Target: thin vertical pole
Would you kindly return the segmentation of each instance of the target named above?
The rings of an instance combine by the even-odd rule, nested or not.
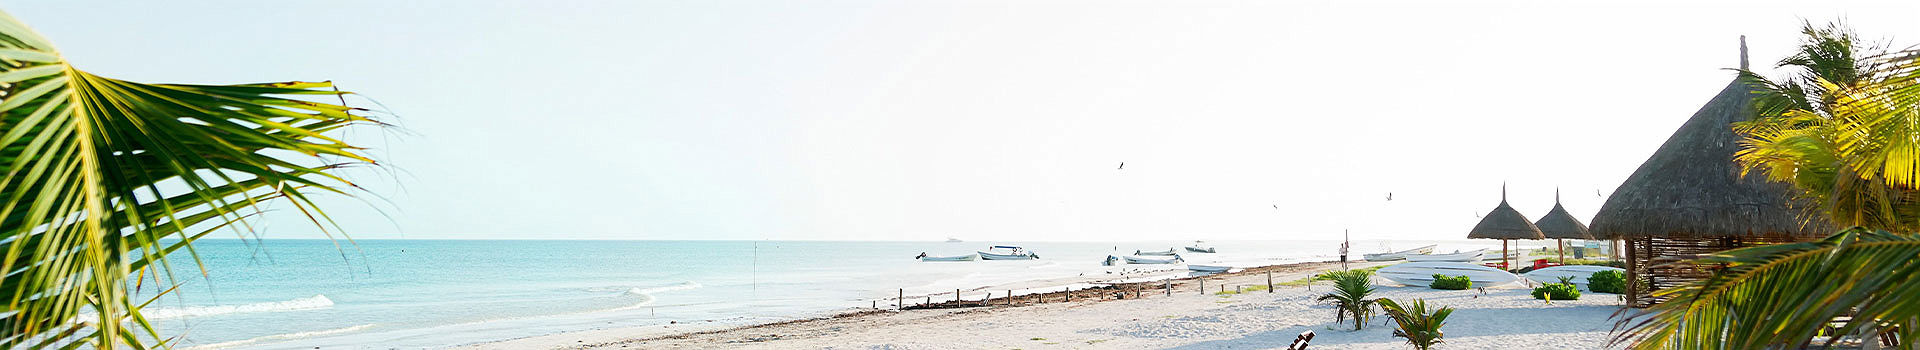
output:
[[[1204,277],[1200,279],[1198,279],[1199,285],[1198,283],[1200,293],[1203,294],[1205,293],[1205,279]]]
[[[903,310],[904,306],[904,289],[898,289],[896,301],[896,311]]]
[[[1266,271],[1267,284],[1266,282],[1268,292],[1273,294],[1273,288],[1272,271]]]
[[[956,299],[955,300],[956,307],[962,301],[960,289],[956,289],[954,294],[955,294]]]
[[[1013,296],[1010,289],[1008,290],[1007,291],[1007,297],[1005,300],[1004,305],[1010,306],[1013,301]]]

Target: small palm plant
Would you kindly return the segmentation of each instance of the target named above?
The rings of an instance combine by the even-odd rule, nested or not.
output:
[[[1455,310],[1450,307],[1442,307],[1430,309],[1424,299],[1416,299],[1403,306],[1389,299],[1381,298],[1378,302],[1382,310],[1397,323],[1398,327],[1395,331],[1395,336],[1404,338],[1417,349],[1424,350],[1442,342],[1443,333],[1440,329],[1445,323],[1446,318]]]
[[[1372,308],[1378,299],[1367,299],[1375,291],[1370,285],[1372,270],[1349,270],[1329,273],[1328,276],[1335,281],[1335,290],[1322,296],[1317,300],[1331,302],[1336,308],[1336,322],[1344,321],[1347,316],[1351,316],[1354,323],[1354,330],[1360,330],[1373,313]]]

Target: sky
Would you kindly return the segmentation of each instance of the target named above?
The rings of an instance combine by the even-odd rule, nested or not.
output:
[[[1920,2],[1893,2],[1390,1],[1038,0],[1004,1],[221,1],[145,2],[21,0],[0,7],[47,36],[75,66],[100,75],[143,82],[208,84],[328,79],[364,97],[354,104],[378,108],[399,128],[349,130],[347,141],[371,147],[384,168],[347,174],[369,192],[319,201],[355,239],[689,239],[1126,241],[1130,240],[1337,239],[1348,229],[1355,239],[1458,239],[1503,198],[1531,219],[1547,213],[1556,198],[1583,220],[1688,117],[1734,78],[1740,35],[1747,35],[1755,70],[1766,72],[1796,44],[1801,21],[1845,20],[1865,37],[1906,45],[1918,44]],[[322,238],[297,212],[276,209],[261,234],[268,238]]]

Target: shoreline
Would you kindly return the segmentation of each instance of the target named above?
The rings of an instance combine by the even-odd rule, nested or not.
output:
[[[1264,285],[1264,278],[1271,273],[1275,289],[1288,282],[1340,267],[1337,261],[1288,263],[1242,268],[1229,272],[1195,276],[1176,277],[1181,269],[1157,269],[1122,273],[1120,278],[1083,276],[1022,281],[965,289],[961,292],[990,292],[1001,296],[977,299],[967,296],[926,303],[926,298],[947,293],[909,295],[904,298],[907,305],[897,308],[878,308],[862,307],[786,320],[740,324],[717,323],[713,320],[657,325],[580,330],[451,346],[456,349],[577,349],[616,348],[666,340],[681,340],[773,328],[835,322],[858,322],[863,319],[905,313],[932,311],[969,312],[986,309],[1019,308],[1047,305],[1063,305],[1146,299],[1175,295],[1212,294]],[[1390,264],[1385,262],[1349,262],[1352,269]],[[1207,291],[1198,291],[1203,285]]]

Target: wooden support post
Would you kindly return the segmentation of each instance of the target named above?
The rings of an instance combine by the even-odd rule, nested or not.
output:
[[[1169,279],[1164,282],[1165,284],[1165,292],[1167,296],[1171,296],[1171,279]]]
[[[1004,305],[1010,306],[1013,301],[1013,295],[1011,292],[1011,290],[1007,290],[1007,297],[1005,300]]]
[[[1635,253],[1634,243],[1630,240],[1626,240],[1625,247],[1625,259],[1624,259],[1626,270],[1626,303],[1629,308],[1637,307],[1637,298],[1639,293],[1638,280],[1637,261],[1634,259]]]
[[[1201,294],[1205,294],[1205,283],[1206,279],[1204,277],[1199,279],[1198,280],[1199,291]]]
[[[877,310],[878,310],[877,304],[877,300],[873,300],[875,301],[871,301],[871,308]]]
[[[1272,271],[1267,271],[1266,274],[1267,280],[1266,285],[1268,293],[1273,293],[1273,288]]]
[[[954,295],[955,293],[955,303],[957,307],[960,304],[962,300],[961,293],[960,289],[956,289]]]
[[[903,310],[904,306],[904,289],[898,289],[896,301],[896,311]]]

